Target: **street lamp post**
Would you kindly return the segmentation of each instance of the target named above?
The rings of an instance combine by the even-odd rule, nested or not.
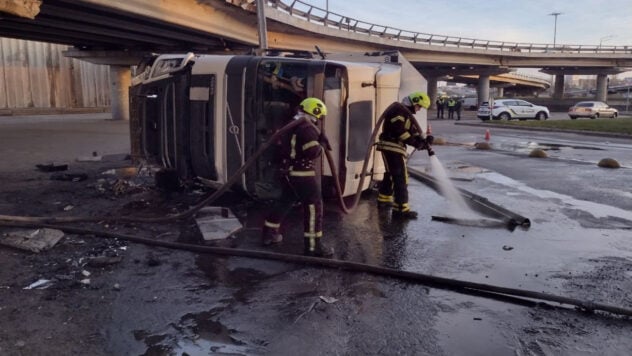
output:
[[[607,41],[615,37],[615,35],[609,35],[601,37],[599,43],[599,47],[597,48],[601,49],[602,45],[602,43]]]
[[[548,15],[553,16],[554,16],[555,20],[554,21],[554,36],[553,47],[555,50],[556,42],[556,35],[557,21],[557,17],[563,13],[560,12],[553,12]]]

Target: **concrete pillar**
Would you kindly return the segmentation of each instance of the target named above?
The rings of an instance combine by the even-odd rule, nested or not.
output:
[[[554,89],[553,98],[556,99],[563,99],[564,95],[564,79],[565,79],[563,74],[556,74],[555,77]]]
[[[115,120],[130,120],[129,105],[129,88],[131,84],[131,70],[129,66],[110,65],[110,75],[111,97],[110,96],[112,119]]]
[[[607,75],[605,74],[598,74],[596,84],[597,84],[596,91],[596,95],[595,100],[600,101],[606,102],[607,100]]]
[[[478,84],[477,88],[478,100],[479,105],[484,102],[488,102],[489,100],[490,79],[490,75],[480,75],[479,77]]]
[[[500,98],[504,97],[504,88],[502,87],[498,87],[497,90],[497,97]]]
[[[437,77],[427,77],[427,93],[430,99],[431,103],[430,109],[431,108],[432,108],[436,109],[435,104],[435,103],[437,99]]]

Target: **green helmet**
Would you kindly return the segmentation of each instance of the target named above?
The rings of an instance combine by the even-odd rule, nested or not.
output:
[[[427,109],[430,105],[430,99],[427,94],[419,91],[411,93],[408,97],[413,105],[419,105],[424,108]]]
[[[301,110],[314,117],[320,119],[323,115],[327,115],[327,109],[324,103],[318,98],[311,97],[303,100],[300,104]]]

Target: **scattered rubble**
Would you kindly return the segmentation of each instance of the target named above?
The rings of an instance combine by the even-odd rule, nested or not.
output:
[[[44,279],[40,279],[35,282],[32,283],[26,287],[22,288],[26,290],[35,289],[45,289],[51,286],[52,284],[52,280]]]
[[[64,171],[68,169],[68,165],[66,164],[60,165],[56,165],[51,163],[46,165],[41,164],[37,164],[36,167],[39,170],[43,172],[51,172]]]
[[[50,176],[50,180],[69,181],[76,182],[83,181],[88,179],[88,175],[84,173],[55,173]]]
[[[43,228],[41,229],[22,229],[9,232],[0,237],[0,244],[20,249],[37,253],[41,251],[47,250],[55,246],[64,235],[62,231],[55,229]]]
[[[229,209],[224,207],[204,207],[196,214],[196,222],[204,240],[207,241],[227,238],[238,231],[242,229],[242,225],[239,221]]]

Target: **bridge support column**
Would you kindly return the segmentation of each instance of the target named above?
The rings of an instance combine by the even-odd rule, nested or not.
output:
[[[498,87],[497,90],[497,97],[501,98],[504,97],[504,88],[502,87]]]
[[[556,76],[555,74],[555,79],[553,97],[555,99],[563,99],[564,95],[564,79],[565,79],[563,74],[557,74]]]
[[[488,75],[480,75],[479,77],[477,91],[478,97],[478,101],[479,105],[484,102],[488,102],[489,100],[490,80],[490,76]]]
[[[607,75],[605,74],[598,74],[596,84],[597,84],[596,91],[596,95],[595,100],[600,101],[606,102],[607,100]]]
[[[431,103],[430,108],[432,108],[436,109],[435,104],[435,103],[437,99],[437,77],[427,77],[427,93],[430,99]]]
[[[110,65],[110,74],[111,104],[112,120],[130,120],[129,107],[129,88],[131,84],[131,70],[129,66]]]

